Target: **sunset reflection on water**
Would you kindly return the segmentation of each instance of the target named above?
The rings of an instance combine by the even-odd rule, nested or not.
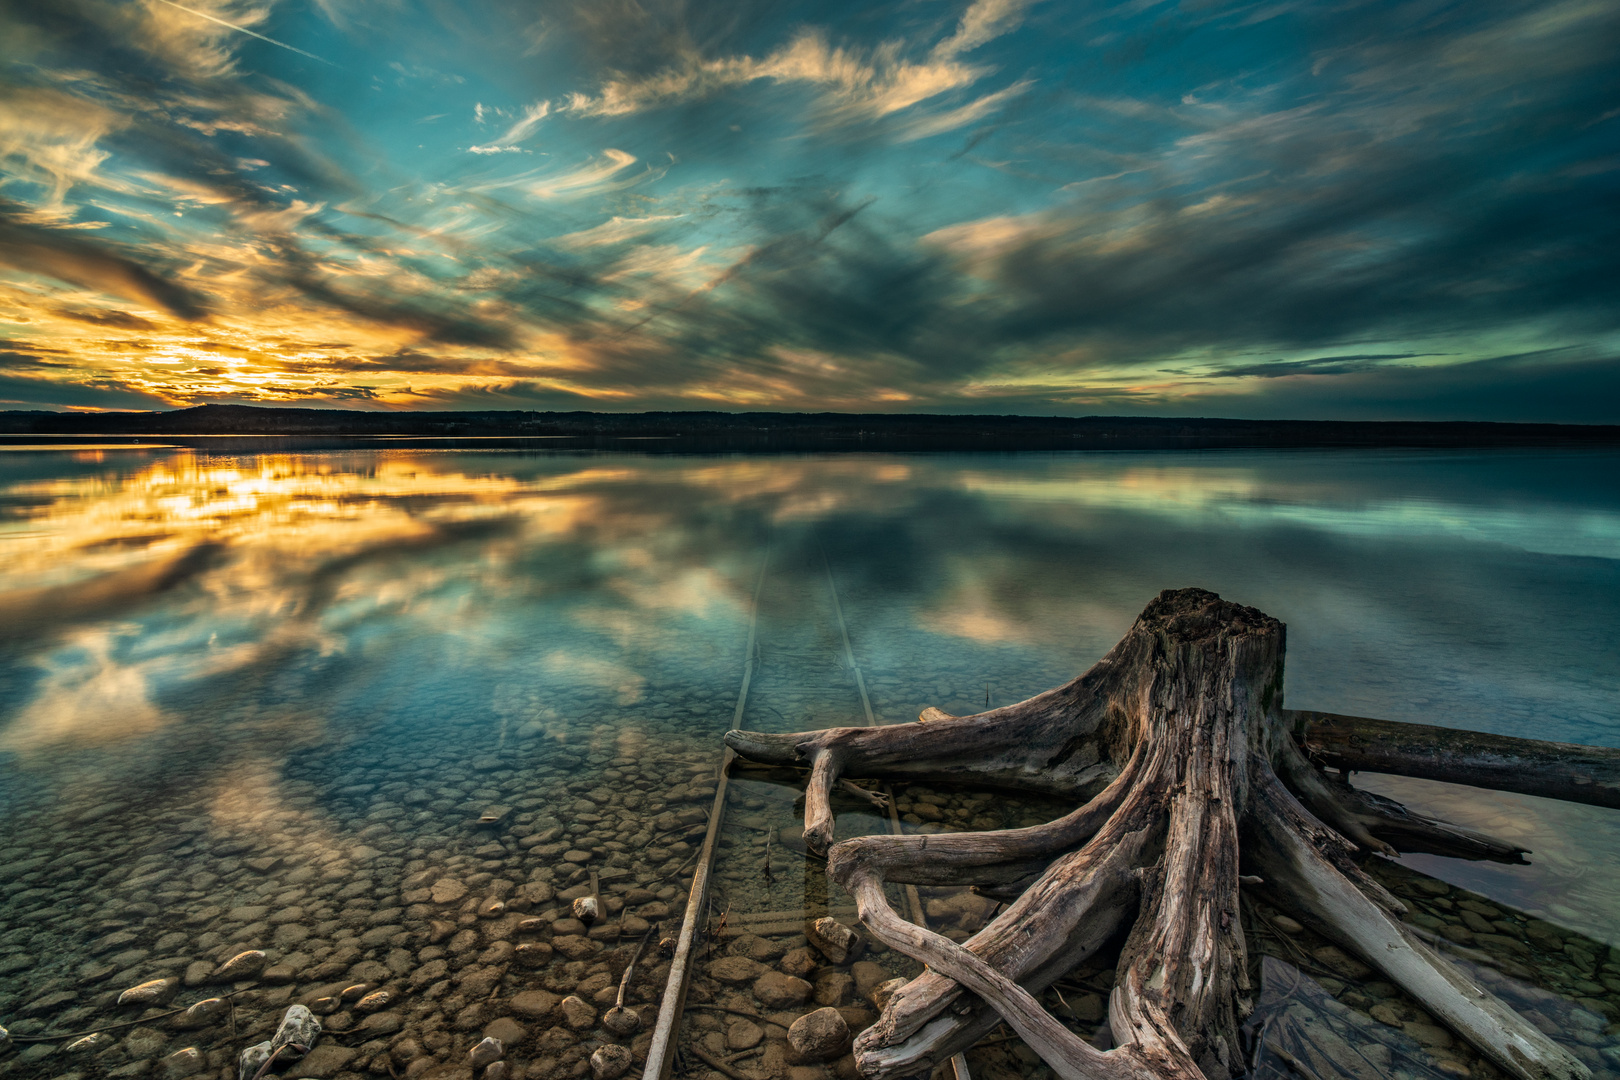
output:
[[[1159,589],[1199,584],[1289,622],[1288,704],[1594,744],[1620,745],[1620,653],[1612,613],[1620,603],[1620,464],[1612,454],[1328,454],[663,456],[402,449],[227,455],[187,449],[0,454],[0,773],[38,780],[26,799],[46,798],[70,767],[165,775],[183,757],[202,783],[245,762],[273,774],[284,755],[410,738],[412,731],[449,724],[496,747],[520,728],[566,740],[593,723],[601,738],[635,737],[635,718],[675,679],[712,686],[716,702],[735,694],[755,585],[770,552],[760,604],[760,664],[780,685],[804,688],[791,702],[757,692],[744,723],[773,730],[856,722],[858,706],[837,685],[838,649],[825,596],[830,571],[883,720],[909,720],[926,704],[961,712],[1020,699],[1078,674],[1109,648]],[[1532,908],[1579,875],[1508,868],[1498,883]],[[1589,897],[1620,882],[1620,826],[1604,819],[1592,827],[1616,841],[1583,873]],[[703,740],[730,726],[729,707],[716,707]]]

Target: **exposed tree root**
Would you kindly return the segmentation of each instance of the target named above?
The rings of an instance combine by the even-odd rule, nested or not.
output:
[[[1025,702],[963,718],[928,709],[917,724],[773,735],[732,731],[726,744],[753,761],[810,766],[805,815],[806,845],[829,856],[829,873],[855,896],[861,920],[878,939],[928,965],[856,1041],[857,1063],[870,1080],[909,1078],[947,1060],[1004,1019],[1064,1080],[1224,1080],[1245,1070],[1238,1025],[1253,1008],[1237,889],[1259,877],[1273,900],[1362,956],[1498,1065],[1522,1080],[1588,1080],[1586,1068],[1406,931],[1397,919],[1405,907],[1355,865],[1357,851],[1417,850],[1513,862],[1523,851],[1492,837],[1418,815],[1324,774],[1295,742],[1317,722],[1282,709],[1284,627],[1261,612],[1191,589],[1161,593],[1116,647],[1083,676]],[[1045,825],[1000,832],[862,837],[833,845],[832,791],[845,775],[956,782],[1043,792],[1076,799],[1078,809]],[[1108,1009],[1116,1048],[1100,1052],[1044,1011],[1034,996],[1129,925]],[[968,885],[1017,899],[962,946],[903,919],[887,904],[883,884]],[[1593,788],[1563,770],[1539,792]],[[1494,775],[1471,759],[1464,782],[1482,783]],[[1423,775],[1446,780],[1444,760],[1423,759]],[[1535,786],[1520,775],[1514,791]]]

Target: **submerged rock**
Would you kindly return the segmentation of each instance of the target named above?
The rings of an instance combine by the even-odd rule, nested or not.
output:
[[[531,968],[538,968],[549,962],[554,954],[554,950],[551,945],[540,942],[528,942],[516,947],[513,954],[520,965]]]
[[[279,1054],[278,1060],[290,1060],[309,1052],[319,1038],[323,1026],[306,1006],[296,1004],[288,1007],[271,1042],[271,1052]]]
[[[264,969],[267,963],[267,955],[261,950],[248,950],[233,956],[213,972],[210,981],[236,981],[254,978]]]
[[[125,990],[119,995],[116,1004],[121,1006],[126,1005],[161,1006],[173,999],[180,987],[180,978],[169,977],[145,982]]]
[[[493,1037],[485,1037],[468,1052],[468,1061],[475,1070],[490,1064],[502,1058],[504,1054],[504,1045],[500,1039]]]
[[[595,1009],[587,1002],[577,995],[570,995],[561,1002],[560,1007],[564,1024],[569,1028],[576,1031],[587,1030],[595,1025],[597,1016]]]
[[[611,1033],[621,1038],[633,1035],[640,1027],[642,1022],[639,1013],[631,1009],[615,1006],[604,1015],[602,1022],[604,1027]]]
[[[211,998],[195,1003],[174,1019],[173,1026],[181,1030],[189,1030],[204,1027],[219,1020],[228,1011],[228,1005],[224,998]]]
[[[205,1057],[197,1047],[186,1047],[171,1054],[163,1059],[162,1064],[164,1075],[173,1078],[190,1076],[205,1070],[207,1063]]]
[[[590,1067],[593,1080],[617,1080],[627,1072],[633,1063],[631,1052],[625,1047],[613,1044],[600,1046],[590,1057]]]
[[[109,1045],[114,1041],[112,1037],[104,1033],[93,1033],[70,1042],[63,1048],[63,1052],[69,1054],[94,1053]]]
[[[814,971],[817,966],[816,954],[808,947],[802,946],[789,951],[784,955],[779,963],[780,970],[791,976],[798,978],[804,978]]]
[[[253,1080],[269,1060],[272,1054],[271,1043],[269,1039],[243,1049],[238,1058],[237,1080]]]
[[[756,1024],[745,1018],[739,1018],[731,1023],[726,1031],[726,1045],[729,1050],[738,1051],[751,1049],[759,1044],[764,1038],[764,1031]]]
[[[433,883],[431,887],[431,901],[436,904],[445,904],[457,902],[465,897],[468,891],[467,887],[459,881],[451,878],[441,878]]]
[[[810,998],[814,988],[809,982],[777,971],[768,971],[756,980],[753,987],[755,995],[762,1003],[774,1009],[781,1009],[802,1004]]]
[[[841,966],[858,955],[864,944],[863,939],[850,928],[829,917],[822,917],[806,925],[805,932],[809,942],[833,964]]]
[[[837,1008],[823,1007],[795,1020],[788,1031],[789,1044],[800,1058],[808,1062],[824,1061],[840,1056],[849,1045],[850,1033],[847,1022]]]
[[[545,990],[529,990],[518,993],[511,998],[509,1004],[513,1012],[530,1019],[545,1019],[556,1007],[559,999],[557,995]]]
[[[388,990],[376,990],[363,996],[355,1003],[354,1008],[355,1012],[366,1013],[375,1012],[384,1008],[393,1000],[393,996]]]

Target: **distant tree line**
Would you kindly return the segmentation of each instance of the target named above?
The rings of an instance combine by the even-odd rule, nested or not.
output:
[[[0,434],[46,436],[383,436],[461,438],[519,437],[576,440],[565,445],[600,446],[628,439],[670,442],[668,446],[640,445],[641,450],[1101,450],[1350,447],[1447,447],[1620,444],[1620,426],[1462,422],[1259,420],[1204,418],[751,412],[655,412],[631,413],[506,411],[446,412],[367,412],[318,409],[207,405],[165,412],[60,413],[36,411],[0,412]]]

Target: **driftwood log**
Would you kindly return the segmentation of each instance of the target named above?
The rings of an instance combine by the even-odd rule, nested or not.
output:
[[[1238,1027],[1254,1006],[1238,891],[1250,886],[1367,961],[1510,1075],[1527,1080],[1588,1080],[1586,1067],[1404,927],[1404,906],[1357,866],[1357,854],[1413,850],[1516,862],[1523,850],[1492,837],[1416,814],[1348,784],[1348,769],[1367,768],[1614,805],[1620,790],[1620,752],[1580,748],[1572,765],[1550,744],[1486,737],[1464,747],[1461,732],[1413,740],[1401,725],[1283,709],[1284,625],[1261,612],[1188,588],[1160,594],[1113,649],[1082,677],[1023,702],[962,718],[927,709],[918,723],[775,735],[731,730],[725,743],[745,759],[810,767],[804,833],[808,847],[828,854],[830,874],[856,898],[860,919],[874,936],[929,967],[898,992],[856,1043],[857,1065],[868,1080],[901,1080],[946,1061],[1004,1020],[1065,1080],[1224,1080],[1245,1071]],[[980,833],[860,837],[832,845],[831,791],[844,776],[952,782],[1041,792],[1075,801],[1075,811],[1041,826]],[[1108,1009],[1115,1049],[1099,1051],[1049,1016],[1034,996],[1128,928]],[[1011,904],[963,946],[899,917],[885,898],[884,882],[974,886]],[[1331,776],[1316,757],[1344,770]]]

